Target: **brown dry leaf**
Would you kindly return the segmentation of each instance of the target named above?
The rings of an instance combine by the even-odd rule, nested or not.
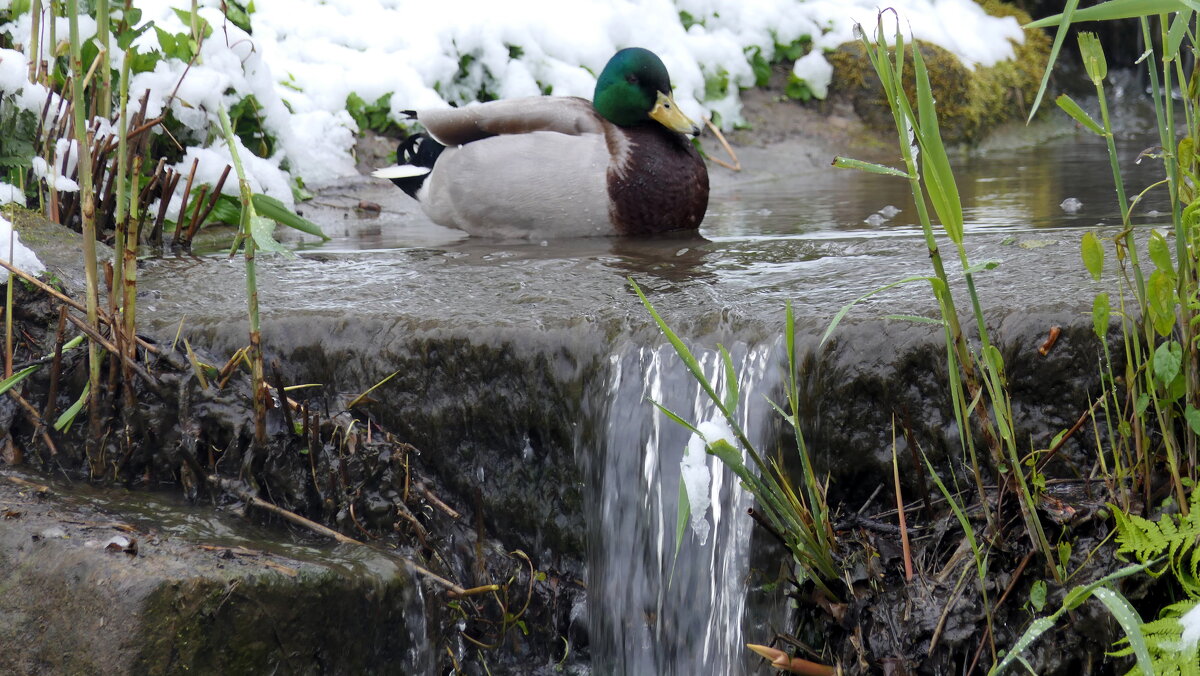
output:
[[[280,572],[289,577],[296,577],[298,574],[298,570],[294,568],[265,559],[261,562],[267,566]]]

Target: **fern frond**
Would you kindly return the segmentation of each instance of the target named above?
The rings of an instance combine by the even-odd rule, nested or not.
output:
[[[1196,607],[1197,602],[1193,600],[1186,600],[1165,607],[1160,614],[1159,618],[1140,626],[1145,644],[1152,658],[1152,667],[1155,673],[1164,676],[1200,676],[1200,644],[1184,645],[1182,641],[1183,626],[1179,618]],[[1115,644],[1119,649],[1108,654],[1115,657],[1130,656],[1133,652],[1128,640],[1123,638]],[[1136,676],[1145,673],[1135,665],[1125,676]]]
[[[1124,513],[1114,505],[1110,505],[1116,522],[1118,550],[1117,555],[1131,554],[1138,561],[1144,563],[1166,556],[1166,563],[1159,570],[1149,569],[1149,573],[1156,577],[1169,569],[1190,598],[1200,598],[1200,519],[1200,491],[1192,491],[1189,514],[1185,516],[1164,514],[1155,522],[1133,514]]]

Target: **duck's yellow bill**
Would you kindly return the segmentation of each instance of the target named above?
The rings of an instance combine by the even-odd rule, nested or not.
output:
[[[656,106],[649,112],[650,117],[673,131],[686,134],[696,135],[700,134],[700,128],[678,108],[670,95],[658,92]]]

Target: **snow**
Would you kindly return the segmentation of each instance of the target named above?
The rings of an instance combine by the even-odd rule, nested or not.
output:
[[[1180,651],[1194,650],[1198,642],[1200,642],[1200,603],[1197,603],[1193,608],[1179,618],[1179,622],[1183,627],[1180,644],[1181,644]]]
[[[130,100],[151,91],[150,118],[167,107],[192,133],[180,141],[197,149],[213,149],[220,137],[215,110],[254,95],[265,128],[277,141],[276,156],[256,164],[251,172],[268,193],[291,205],[290,185],[296,178],[316,187],[356,173],[352,152],[356,127],[344,107],[350,92],[370,103],[391,92],[390,115],[399,122],[399,111],[467,103],[483,95],[505,98],[544,94],[591,97],[596,75],[617,49],[638,44],[659,53],[671,73],[677,102],[692,119],[717,115],[726,127],[742,120],[739,89],[754,86],[748,53],[757,47],[764,58],[773,59],[777,48],[807,37],[812,51],[796,62],[793,71],[818,98],[826,93],[832,71],[823,53],[855,38],[854,25],[860,22],[873,35],[881,3],[896,9],[883,15],[889,37],[898,20],[906,34],[944,46],[970,68],[1012,57],[1012,42],[1024,40],[1015,19],[988,17],[973,0],[668,0],[514,0],[441,0],[435,3],[412,0],[255,0],[251,36],[222,18],[219,0],[201,0],[200,13],[214,29],[195,64],[164,58],[153,71],[133,75]],[[0,92],[10,93],[19,107],[40,113],[48,92],[24,81],[29,54],[0,49]],[[172,34],[189,31],[172,8],[190,9],[186,0],[136,0],[145,20]],[[27,51],[32,20],[27,12],[0,28]],[[134,44],[140,51],[160,50],[156,30],[145,31]],[[83,36],[95,34],[95,21],[81,16],[80,27]],[[55,24],[60,38],[68,34],[66,18]],[[706,82],[728,81],[728,87],[706,87]],[[686,12],[694,22],[685,27],[680,12]],[[223,165],[205,173],[219,175]],[[114,49],[117,64],[123,55]]]
[[[10,203],[15,203],[21,206],[26,206],[26,201],[25,196],[19,187],[0,181],[0,206]]]
[[[15,231],[9,221],[0,214],[0,259],[31,275],[38,275],[46,270],[45,266],[32,251],[21,243],[19,235]],[[9,274],[0,274],[0,283],[6,283]],[[4,184],[0,183],[0,195],[2,195]],[[10,259],[10,245],[12,254]]]
[[[734,435],[724,420],[714,419],[699,424],[689,440],[681,464],[681,480],[685,486],[690,508],[692,530],[701,545],[705,543],[710,529],[706,514],[711,503],[709,487],[711,479],[708,463],[707,447],[721,439],[732,445],[736,445]]]

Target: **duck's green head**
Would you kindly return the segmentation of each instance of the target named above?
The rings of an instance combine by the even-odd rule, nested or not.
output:
[[[653,120],[676,132],[698,135],[700,129],[680,110],[673,100],[669,76],[665,66],[656,54],[644,48],[627,48],[619,51],[611,58],[598,78],[593,100],[593,104],[598,113],[609,121],[621,126],[631,126]]]

